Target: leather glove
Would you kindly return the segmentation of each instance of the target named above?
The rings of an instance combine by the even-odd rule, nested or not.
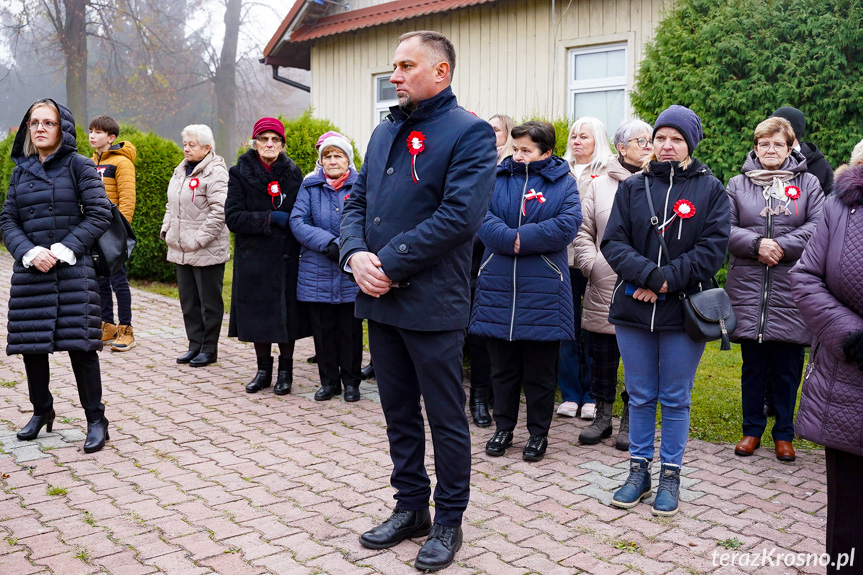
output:
[[[288,226],[289,214],[285,212],[275,211],[271,211],[269,217],[270,223],[278,226],[282,228],[286,228]]]
[[[846,361],[857,363],[861,371],[863,371],[863,329],[849,336],[845,341],[842,347]]]
[[[332,240],[326,247],[322,253],[331,261],[338,262],[339,258],[339,248],[335,240]]]

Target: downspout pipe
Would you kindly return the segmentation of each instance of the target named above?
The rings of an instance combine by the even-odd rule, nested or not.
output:
[[[309,86],[296,82],[285,77],[279,74],[279,66],[272,64],[272,75],[273,79],[309,93],[311,91]]]

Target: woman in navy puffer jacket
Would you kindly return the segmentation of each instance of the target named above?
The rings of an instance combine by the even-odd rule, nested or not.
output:
[[[111,218],[110,206],[101,180],[91,160],[78,155],[74,120],[68,108],[49,99],[33,103],[22,122],[12,147],[11,156],[15,164],[0,221],[4,243],[15,260],[12,273],[8,318],[7,354],[22,354],[34,413],[30,421],[16,436],[21,440],[34,440],[44,425],[50,433],[55,417],[52,395],[49,390],[49,352],[68,351],[88,425],[84,451],[89,453],[101,450],[108,438],[108,422],[104,415],[100,369],[97,351],[102,349],[99,290],[89,250],[109,226]]]
[[[539,461],[544,457],[554,406],[554,395],[557,382],[556,367],[560,341],[574,339],[574,320],[571,285],[567,262],[567,246],[575,237],[582,220],[576,182],[564,160],[551,154],[555,140],[553,126],[543,122],[529,122],[512,129],[515,154],[499,165],[490,208],[478,234],[486,249],[478,275],[469,333],[486,337],[492,365],[492,383],[494,391],[494,414],[497,430],[486,446],[486,454],[494,456],[503,455],[512,442],[523,386],[527,402],[527,425],[530,436],[523,450],[524,460]]]
[[[344,401],[353,402],[360,399],[359,387],[361,376],[362,344],[362,320],[355,317],[354,304],[359,288],[338,266],[338,242],[340,231],[340,217],[345,204],[350,198],[351,188],[358,175],[353,165],[353,149],[348,139],[333,135],[324,139],[319,148],[319,163],[322,167],[306,177],[299,191],[290,219],[291,230],[302,246],[299,267],[297,294],[298,300],[308,303],[321,386],[315,395],[315,400],[324,401],[340,394],[344,383]]]

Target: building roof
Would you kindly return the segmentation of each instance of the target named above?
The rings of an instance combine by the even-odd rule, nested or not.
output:
[[[313,40],[357,30],[491,2],[496,0],[397,0],[365,8],[317,18],[320,13],[309,8],[312,4],[306,0],[297,0],[264,50],[263,64],[310,69],[310,48]]]

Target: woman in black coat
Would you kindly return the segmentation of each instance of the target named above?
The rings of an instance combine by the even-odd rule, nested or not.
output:
[[[274,393],[281,396],[290,393],[292,382],[292,359],[295,340],[312,335],[307,310],[297,298],[297,288],[300,246],[289,226],[289,219],[302,179],[302,173],[293,161],[283,152],[285,137],[283,124],[275,118],[261,118],[254,126],[252,148],[240,157],[237,164],[229,170],[228,195],[225,207],[226,224],[235,235],[235,250],[229,335],[255,344],[258,372],[246,386],[247,393],[255,393],[271,385],[273,366],[271,343],[278,343],[280,356]]]
[[[51,100],[39,100],[31,106],[22,122],[12,147],[11,156],[15,164],[0,220],[3,240],[14,260],[9,303],[7,354],[22,354],[34,413],[30,422],[16,434],[20,440],[34,440],[43,426],[51,433],[55,415],[49,384],[49,352],[68,351],[88,425],[84,451],[88,453],[101,450],[108,438],[108,421],[104,416],[98,349],[102,349],[99,289],[89,250],[110,225],[111,211],[102,182],[92,161],[77,154],[74,119],[66,107]]]

